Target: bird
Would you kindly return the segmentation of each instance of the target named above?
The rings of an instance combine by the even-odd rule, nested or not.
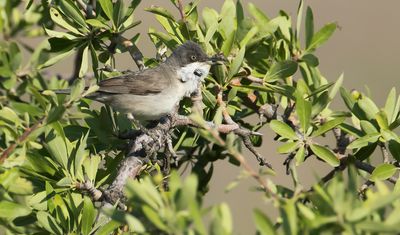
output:
[[[133,72],[129,72],[118,76],[103,80],[98,83],[99,89],[95,92],[85,97],[108,105],[122,113],[128,114],[128,117],[141,121],[146,121],[157,120],[173,112],[175,108],[184,97],[187,97],[196,92],[200,84],[208,74],[211,66],[226,60],[220,53],[210,57],[202,50],[199,44],[191,41],[187,41],[177,47],[167,59],[155,67]],[[68,89],[55,91],[59,94],[65,94],[70,93]]]

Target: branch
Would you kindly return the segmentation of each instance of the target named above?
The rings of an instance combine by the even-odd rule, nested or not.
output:
[[[40,120],[31,127],[26,128],[24,132],[16,141],[16,142],[7,147],[1,155],[0,158],[0,164],[4,162],[11,154],[14,150],[19,144],[24,142],[29,136],[31,133],[39,128],[43,125],[43,121],[45,120],[45,117],[42,117]]]
[[[240,128],[240,127],[237,123],[233,121],[232,117],[229,114],[227,110],[226,104],[223,100],[222,94],[222,90],[221,89],[218,93],[217,98],[217,102],[218,104],[221,108],[223,117],[226,123],[234,128],[233,132],[241,137],[246,148],[254,154],[260,165],[264,165],[272,169],[272,168],[271,164],[267,163],[265,159],[256,151],[250,139],[250,136],[255,134],[255,132],[253,132],[247,129]],[[262,135],[259,132],[258,135]]]
[[[180,14],[180,16],[182,20],[182,21],[186,21],[186,17],[184,12],[184,8],[183,5],[182,0],[177,0],[178,7],[177,5],[177,7]]]
[[[146,68],[143,61],[143,55],[142,53],[136,45],[126,38],[120,35],[118,37],[118,43],[124,46],[129,52],[132,58],[139,69],[139,70],[143,70]]]

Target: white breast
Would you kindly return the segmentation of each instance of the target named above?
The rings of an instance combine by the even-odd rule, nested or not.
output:
[[[199,82],[204,80],[204,78],[208,75],[210,68],[210,64],[209,64],[205,62],[195,62],[187,65],[178,70],[177,71],[178,76],[180,77],[182,82],[183,82],[184,96],[188,96],[194,92],[197,88],[199,84]]]

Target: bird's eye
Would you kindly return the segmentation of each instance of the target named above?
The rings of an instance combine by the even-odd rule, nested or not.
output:
[[[195,61],[196,60],[196,56],[194,55],[192,55],[191,58],[192,61]]]

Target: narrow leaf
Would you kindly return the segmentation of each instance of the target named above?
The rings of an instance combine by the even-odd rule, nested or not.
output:
[[[310,125],[311,114],[312,108],[311,102],[305,99],[300,95],[297,95],[296,100],[296,112],[298,116],[302,129],[303,129],[303,133],[306,133]]]
[[[271,82],[279,79],[283,79],[292,76],[297,70],[298,65],[295,61],[289,60],[285,60],[287,61],[278,62],[273,64],[265,76],[265,81]]]
[[[380,133],[374,133],[372,134],[368,134],[358,139],[357,139],[351,143],[351,144],[346,147],[349,149],[354,149],[363,147],[371,144],[377,142],[379,137],[380,137]]]
[[[336,29],[337,26],[336,23],[331,23],[326,25],[322,28],[315,34],[313,36],[309,46],[307,47],[306,51],[311,51],[316,49],[317,48],[329,39]]]
[[[294,131],[290,126],[283,122],[277,120],[273,120],[270,122],[270,126],[272,130],[281,136],[288,139],[292,139],[293,140],[298,139],[298,137]]]
[[[310,147],[314,154],[332,166],[335,167],[339,166],[340,162],[339,160],[333,152],[329,149],[323,146],[322,146],[315,144],[311,144]]]
[[[384,163],[375,168],[372,173],[370,179],[373,181],[381,180],[385,180],[393,176],[397,170],[397,169],[394,165],[385,163]]]
[[[312,135],[312,137],[320,136],[321,135],[332,129],[342,123],[347,118],[345,117],[339,117],[325,123],[316,130]]]
[[[307,49],[310,45],[314,34],[314,26],[313,13],[311,8],[309,7],[307,7],[305,22],[305,35],[306,47]]]

